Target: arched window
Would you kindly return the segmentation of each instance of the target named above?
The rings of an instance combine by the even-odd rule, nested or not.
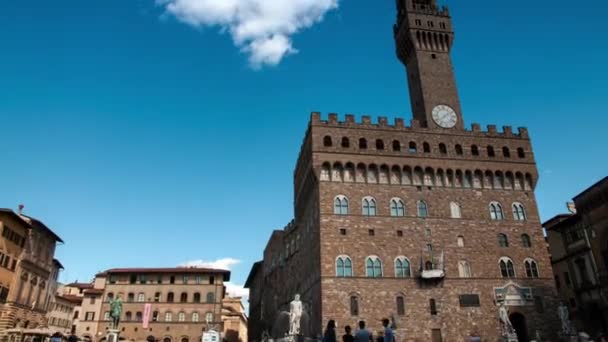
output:
[[[331,147],[332,145],[332,138],[329,136],[325,136],[324,139],[324,146],[327,147]]]
[[[137,302],[145,302],[145,294],[143,293],[139,293],[137,297]]]
[[[424,142],[423,145],[423,149],[424,153],[430,153],[431,151],[430,144],[426,142]]]
[[[114,294],[111,292],[107,294],[106,300],[107,302],[111,302],[114,298]]]
[[[193,314],[192,312],[192,322],[199,322],[200,318],[200,316],[198,312],[194,312]]]
[[[188,300],[188,294],[184,292],[182,294],[181,292],[180,298],[180,302],[182,303],[186,303]]]
[[[178,322],[185,322],[185,318],[186,316],[184,312],[179,312],[178,315]]]
[[[366,197],[363,199],[362,208],[362,215],[367,216],[376,216],[376,200],[371,197]]]
[[[136,320],[137,322],[141,322],[143,319],[143,317],[142,312],[136,312]]]
[[[510,258],[502,257],[504,258],[501,258],[499,263],[500,267],[501,275],[504,278],[515,278],[514,264]]]
[[[539,273],[537,263],[532,259],[526,259],[524,263],[525,263],[526,276],[529,278],[539,278]]]
[[[398,140],[394,140],[392,144],[393,151],[397,152],[401,151],[401,145],[399,141]]]
[[[132,321],[132,312],[128,311],[125,314],[125,321],[130,322],[128,321]]]
[[[187,337],[183,337],[180,342],[189,342],[189,339]]]
[[[174,302],[174,294],[173,292],[169,292],[167,295],[167,302],[172,303],[170,302]]]
[[[506,158],[510,158],[511,156],[510,149],[507,147],[503,147],[503,157]]]
[[[402,200],[398,198],[395,198],[391,200],[390,204],[390,208],[391,216],[396,217],[401,217],[405,216],[405,213],[404,204]]]
[[[336,260],[336,276],[339,277],[352,277],[353,275],[352,261],[351,261],[350,257],[346,256],[339,256]]]
[[[128,293],[127,300],[127,302],[134,302],[135,300],[135,294],[133,293]]]
[[[350,146],[350,142],[348,137],[343,137],[341,142],[341,146],[344,148],[349,148]]]
[[[153,322],[157,322],[159,319],[159,313],[158,311],[154,311],[152,315],[152,320]]]
[[[359,141],[359,148],[362,149],[367,149],[367,140],[364,138],[360,138]]]
[[[457,237],[457,246],[463,248],[461,247],[465,247],[465,241],[463,236],[461,235]]]
[[[161,294],[160,292],[156,292],[154,296],[154,302],[160,302],[161,300]]]
[[[459,144],[455,146],[455,151],[457,155],[461,156],[465,153],[463,153],[463,149],[462,145]]]
[[[487,146],[487,151],[488,157],[492,157],[491,158],[495,157],[495,151],[493,147],[491,146]]]
[[[447,153],[447,147],[444,143],[440,143],[439,146],[439,150],[442,155],[446,155]]]
[[[459,204],[455,202],[451,202],[450,205],[451,217],[454,218],[461,218],[462,216],[461,212],[461,208]]]
[[[489,207],[490,211],[491,219],[494,220],[503,220],[504,218],[503,210],[501,204],[497,202],[492,202]]]
[[[526,215],[525,209],[522,203],[515,203],[512,205],[513,215],[514,219],[517,221],[526,221],[527,218]]]
[[[321,168],[320,174],[319,179],[320,177],[320,181],[328,181],[330,180],[331,166],[329,163],[324,163]]]
[[[412,153],[417,153],[417,147],[416,143],[412,141],[412,142],[409,143],[409,152]]]
[[[345,196],[341,195],[338,195],[334,200],[334,214],[337,215],[348,215],[348,200]]]
[[[404,296],[400,296],[402,295],[396,297],[397,315],[402,316],[406,315],[405,314],[405,307]]]
[[[399,257],[395,259],[395,277],[400,278],[407,278],[411,277],[411,270],[410,263],[408,259],[404,257]]]
[[[351,316],[358,316],[359,314],[359,300],[358,296],[354,295],[350,297],[350,312]]]
[[[478,146],[474,145],[472,145],[471,148],[471,154],[474,156],[479,156],[479,150]]]
[[[213,292],[209,292],[208,294],[207,292],[206,298],[206,302],[209,303],[215,303],[215,294]]]
[[[522,242],[522,246],[525,248],[531,248],[532,246],[531,240],[530,236],[526,234],[522,234],[521,236]]]
[[[214,321],[214,317],[213,313],[210,312],[206,313],[206,318],[205,316],[206,322],[210,322],[210,323]]]
[[[376,142],[376,149],[379,150],[384,150],[384,144],[383,140],[379,139],[377,139]]]
[[[525,152],[523,148],[519,148],[517,149],[518,157],[521,159],[525,158]]]
[[[418,217],[420,217],[424,218],[428,217],[428,208],[426,202],[421,200],[417,202],[417,211]]]
[[[470,265],[467,261],[463,260],[462,260],[458,262],[459,276],[462,278],[471,278],[472,276]]]
[[[507,235],[501,233],[497,235],[498,243],[499,247],[505,248],[509,247],[508,239]]]
[[[366,276],[370,278],[378,278],[382,277],[382,264],[380,259],[376,256],[371,256],[366,259]]]
[[[201,294],[197,292],[198,293],[194,293],[193,298],[193,302],[196,303],[200,303],[201,301]]]

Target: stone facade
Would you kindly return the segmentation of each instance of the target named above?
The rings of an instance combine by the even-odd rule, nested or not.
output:
[[[54,257],[55,249],[58,242],[63,242],[55,233],[39,220],[8,209],[0,209],[0,226],[2,230],[2,236],[0,240],[0,256],[1,262],[0,277],[0,340],[6,341],[9,336],[1,332],[15,328],[19,329],[47,327],[48,323],[46,315],[53,301],[57,287],[57,279],[62,266]],[[21,340],[22,336],[15,336],[16,341]]]
[[[47,314],[48,320],[48,328],[52,331],[61,333],[65,335],[70,335],[75,327],[73,323],[75,308],[80,306],[82,302],[82,297],[66,295],[61,295],[61,290],[55,297],[52,306]]]
[[[264,258],[252,268],[246,285],[250,290],[250,341],[260,341],[264,333],[278,338],[286,332],[285,316],[295,293],[301,294],[306,313],[302,328],[305,336],[319,336],[329,318],[336,320],[340,326],[356,326],[359,320],[365,320],[373,331],[381,330],[381,318],[393,317],[399,338],[406,341],[462,341],[469,336],[481,336],[483,341],[497,341],[501,335],[497,304],[506,303],[521,341],[527,341],[539,335],[545,340],[556,340],[558,306],[550,260],[543,234],[534,192],[539,175],[527,129],[505,126],[500,132],[494,124],[483,131],[478,123],[465,130],[449,53],[454,38],[448,8],[439,8],[433,0],[398,0],[398,21],[394,28],[398,56],[406,64],[414,118],[408,126],[402,118],[391,124],[383,116],[374,121],[367,115],[359,121],[351,114],[340,120],[337,114],[329,114],[325,120],[319,113],[312,113],[294,174],[294,221],[282,230],[274,231],[264,251]]]
[[[247,317],[242,302],[242,298],[234,297],[236,298],[224,298],[222,305],[222,321],[224,326],[223,330],[224,340],[226,342],[247,342],[248,335],[247,330]]]
[[[604,178],[574,198],[575,213],[561,214],[544,223],[547,233],[550,248],[555,279],[561,300],[569,306],[570,312],[576,328],[594,336],[599,333],[608,331],[608,178]]]

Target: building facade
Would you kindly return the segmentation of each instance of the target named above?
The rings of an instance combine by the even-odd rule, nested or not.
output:
[[[242,302],[242,298],[238,297],[234,297],[230,298],[224,298],[222,304],[223,340],[225,342],[247,342],[248,335],[247,330],[248,319]]]
[[[82,301],[82,297],[70,295],[63,295],[60,290],[55,297],[50,309],[47,314],[49,330],[67,336],[74,333],[74,315],[76,307],[80,307]]]
[[[538,174],[528,129],[505,126],[500,132],[494,124],[483,130],[477,123],[465,129],[450,55],[454,34],[448,9],[437,5],[436,0],[398,0],[394,34],[398,57],[406,65],[413,119],[407,126],[402,118],[391,124],[384,116],[374,121],[366,115],[359,121],[349,114],[341,121],[335,113],[323,119],[319,113],[312,114],[294,173],[294,221],[284,228],[273,232],[265,249],[263,260],[254,265],[247,281],[250,292],[250,341],[260,341],[265,334],[277,337],[286,333],[285,315],[295,294],[301,295],[305,310],[302,327],[304,336],[316,336],[322,333],[324,323],[333,318],[341,326],[356,326],[359,320],[365,320],[373,331],[381,330],[380,320],[388,316],[394,320],[398,336],[407,341],[461,341],[471,336],[479,336],[485,341],[496,341],[502,333],[497,306],[506,305],[520,341],[528,341],[540,335],[544,340],[555,340],[558,325],[556,289],[534,193]]]
[[[544,223],[549,243],[555,280],[559,295],[563,303],[569,306],[571,317],[577,330],[588,332],[593,336],[599,333],[608,331],[608,176],[590,187],[574,198],[574,208],[570,208],[573,212],[566,214],[560,214]]]
[[[84,323],[91,321],[97,324],[94,342],[104,340],[107,330],[111,328],[110,303],[114,298],[121,298],[123,302],[122,318],[120,322],[121,338],[140,341],[185,342],[200,340],[204,331],[208,330],[223,331],[222,312],[222,302],[225,292],[224,282],[229,281],[230,271],[196,268],[131,268],[127,269],[112,269],[96,275],[95,289],[85,291],[85,298],[83,302]],[[87,294],[93,290],[100,295],[87,300]],[[97,306],[90,309],[84,307],[86,303]]]
[[[48,326],[47,314],[54,298],[59,273],[62,266],[54,257],[56,245],[63,242],[55,233],[42,222],[36,219],[8,209],[0,209],[0,227],[2,231],[2,237],[0,241],[0,283],[0,340],[8,340],[8,335],[1,332],[13,328],[32,329]]]

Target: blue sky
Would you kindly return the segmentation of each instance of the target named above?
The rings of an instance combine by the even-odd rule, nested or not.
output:
[[[322,21],[287,36],[292,50],[276,66],[252,65],[250,45],[254,38],[237,43],[227,30],[215,25],[194,27],[153,0],[55,1],[1,1],[0,5],[0,114],[3,159],[0,206],[12,208],[25,203],[27,213],[43,220],[67,241],[56,253],[66,267],[62,281],[89,280],[97,271],[116,266],[171,266],[194,260],[239,259],[241,263],[233,267],[233,281],[243,283],[253,261],[259,259],[272,229],[282,228],[292,217],[292,173],[311,111],[363,114],[411,118],[404,67],[396,60],[391,32],[395,14],[394,1],[341,0],[338,8],[329,9]],[[529,127],[541,176],[537,194],[543,220],[565,210],[564,202],[608,173],[608,162],[603,151],[607,123],[608,73],[605,63],[607,50],[606,1],[593,0],[575,5],[567,0],[513,1],[449,1],[457,33],[453,56],[465,121]]]

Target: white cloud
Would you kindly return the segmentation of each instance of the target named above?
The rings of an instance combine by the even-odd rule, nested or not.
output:
[[[242,261],[232,258],[224,258],[213,261],[198,260],[186,262],[178,266],[183,267],[207,268],[215,269],[226,270],[231,270],[233,266],[238,264]]]
[[[309,27],[321,21],[327,12],[338,7],[338,0],[156,0],[157,4],[163,6],[167,14],[172,15],[180,21],[195,27],[218,27],[229,32],[235,44],[244,52],[249,53],[249,61],[254,68],[259,68],[265,65],[277,65],[287,55],[297,53],[292,42],[292,36],[298,32]]]
[[[226,291],[230,297],[240,297],[244,299],[246,302],[246,300],[249,296],[249,290],[244,288],[244,286],[242,285],[234,284],[229,282],[225,284],[226,286]]]

